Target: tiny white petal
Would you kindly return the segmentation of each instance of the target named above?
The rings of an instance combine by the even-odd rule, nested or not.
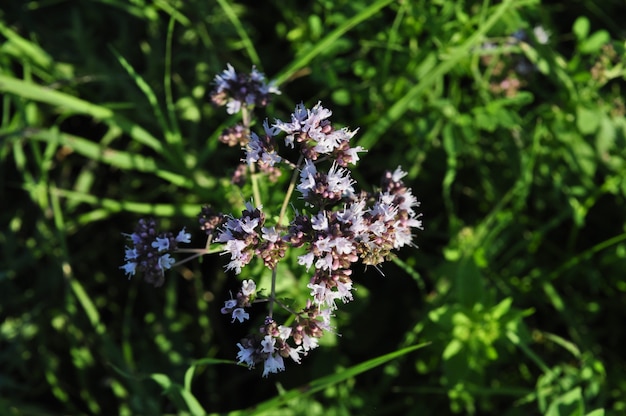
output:
[[[252,280],[244,280],[242,283],[242,294],[245,296],[249,296],[255,293],[256,291],[256,285],[254,281]]]
[[[275,339],[270,335],[266,335],[262,341],[261,342],[261,343],[263,347],[262,351],[266,353],[273,353],[275,348]]]

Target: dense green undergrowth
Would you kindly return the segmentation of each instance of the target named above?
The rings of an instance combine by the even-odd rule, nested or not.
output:
[[[294,1],[59,0],[7,2],[0,7],[0,225],[0,414],[190,414],[423,415],[458,414],[529,415],[618,415],[626,411],[626,357],[623,351],[626,289],[626,175],[625,32],[620,18],[626,11],[620,0],[563,2],[530,0],[478,1]],[[376,186],[381,173],[400,164],[409,173],[405,179],[420,199],[425,230],[417,235],[418,249],[404,248],[382,271],[355,268],[356,299],[334,317],[338,335],[331,334],[301,363],[268,378],[233,364],[239,340],[249,328],[233,326],[219,310],[239,284],[238,278],[224,271],[224,257],[210,255],[171,271],[160,289],[123,275],[124,236],[140,217],[155,216],[171,229],[186,226],[196,240],[202,237],[196,217],[204,203],[237,214],[245,201],[229,180],[242,154],[218,142],[218,135],[234,121],[209,101],[213,78],[229,63],[242,72],[255,65],[283,90],[259,116],[287,118],[297,103],[322,103],[333,111],[334,122],[360,129],[353,141],[367,149],[354,174],[362,185]],[[284,180],[264,188],[264,206],[278,206]],[[307,285],[306,271],[285,269],[287,285]],[[268,278],[259,266],[241,274],[246,278]]]

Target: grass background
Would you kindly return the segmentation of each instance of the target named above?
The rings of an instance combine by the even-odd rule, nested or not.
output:
[[[620,415],[626,410],[624,303],[626,296],[626,131],[624,95],[626,33],[620,18],[626,11],[623,2],[509,0],[501,1],[301,1],[25,0],[0,5],[0,202],[0,413],[13,415],[88,414],[362,414]],[[330,335],[304,362],[268,379],[231,363],[239,340],[250,328],[233,326],[218,311],[238,281],[223,272],[223,259],[214,255],[172,272],[160,290],[124,277],[119,267],[123,262],[123,236],[141,216],[154,215],[173,230],[186,226],[201,241],[195,217],[203,203],[237,214],[242,200],[228,182],[241,154],[216,141],[223,128],[237,121],[210,104],[211,81],[229,62],[240,72],[254,65],[279,82],[283,94],[256,116],[285,119],[299,101],[311,106],[319,100],[333,111],[333,122],[360,129],[355,142],[369,149],[354,173],[362,187],[377,185],[381,173],[400,164],[408,173],[407,181],[422,202],[425,230],[417,238],[420,250],[403,249],[397,260],[384,266],[386,277],[358,270],[356,300],[339,311],[336,321],[340,337]],[[284,291],[296,297],[308,278],[301,269],[284,267]],[[281,182],[266,191],[265,206],[279,206]],[[532,30],[541,25],[551,36],[542,44]],[[251,268],[244,277],[265,278],[260,268]]]

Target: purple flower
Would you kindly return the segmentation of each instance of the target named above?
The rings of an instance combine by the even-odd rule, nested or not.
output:
[[[190,243],[190,234],[185,232],[184,228],[178,233],[176,237],[170,232],[157,232],[156,223],[154,219],[140,219],[134,232],[129,235],[124,233],[133,245],[133,247],[126,247],[124,259],[128,262],[119,267],[130,277],[138,273],[142,273],[147,282],[159,286],[163,284],[165,270],[170,269],[175,263],[175,259],[170,256],[177,250],[179,243]]]
[[[214,104],[221,106],[226,105],[228,114],[236,114],[244,107],[258,106],[263,107],[267,105],[270,98],[270,94],[280,94],[279,90],[272,82],[267,83],[263,74],[253,67],[250,74],[238,74],[231,64],[227,64],[227,68],[219,75],[216,76],[214,82],[215,86],[211,94],[211,98]]]

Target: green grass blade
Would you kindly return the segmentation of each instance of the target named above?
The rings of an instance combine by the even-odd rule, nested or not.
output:
[[[182,145],[182,138],[177,119],[174,102],[171,82],[172,78],[172,42],[175,24],[175,19],[172,17],[169,22],[168,27],[165,52],[166,51],[165,61],[164,80],[165,99],[167,112],[169,118],[170,132],[168,136],[172,142],[180,146]]]
[[[148,101],[153,111],[155,117],[165,135],[167,141],[171,144],[172,137],[167,120],[162,111],[156,95],[148,83],[137,73],[129,62],[111,46],[110,49],[117,59],[120,64],[132,79],[137,86],[142,92]]]
[[[506,332],[506,336],[512,344],[516,346],[540,368],[543,373],[547,374],[551,374],[551,371],[547,364],[536,354],[532,350],[526,343],[521,340],[517,333],[509,330]]]
[[[290,390],[279,396],[273,398],[256,406],[255,408],[247,411],[231,413],[231,416],[247,414],[256,414],[270,410],[276,409],[290,400],[300,397],[307,396],[339,383],[398,358],[423,347],[429,345],[429,343],[423,343],[398,350],[372,359],[337,373],[322,377],[304,386]]]
[[[391,26],[385,48],[385,53],[382,61],[381,70],[381,79],[387,79],[392,60],[393,46],[397,43],[400,38],[400,35],[398,31],[401,22],[404,18],[409,5],[405,3],[400,6],[398,11]]]
[[[172,382],[168,376],[164,374],[153,374],[149,377],[159,384],[174,403],[180,411],[187,409],[194,415],[202,416],[208,414],[202,406],[192,394],[184,389],[179,384]]]
[[[156,173],[159,168],[153,158],[113,149],[108,147],[104,147],[85,138],[53,130],[40,130],[31,135],[27,132],[26,136],[31,139],[49,143],[56,143],[62,146],[67,146],[75,152],[88,159],[103,163],[120,169],[129,170],[136,170],[141,172]]]
[[[12,94],[30,100],[47,104],[65,109],[78,114],[88,115],[96,119],[112,125],[116,125],[135,140],[140,143],[162,154],[163,150],[161,142],[140,126],[127,120],[120,116],[115,114],[112,110],[46,87],[3,75],[0,75],[0,92]]]
[[[249,57],[253,64],[262,69],[262,65],[261,60],[258,55],[255,48],[242,23],[235,12],[230,2],[226,0],[217,0],[220,6],[235,29],[240,38]]]
[[[622,233],[614,236],[595,245],[570,259],[548,275],[546,280],[552,281],[562,275],[565,271],[570,269],[584,261],[589,260],[594,255],[613,246],[616,246],[620,243],[626,240],[626,233]]]
[[[205,358],[196,361],[189,367],[185,373],[184,380],[184,389],[190,391],[191,391],[191,385],[195,369],[199,366],[211,365],[222,364],[237,365],[236,361],[232,360],[221,359],[209,358]]]
[[[0,21],[0,34],[7,38],[7,41],[13,44],[22,54],[22,60],[25,56],[35,64],[43,68],[48,68],[52,67],[53,63],[52,59],[48,53],[47,53],[37,45],[30,41],[22,37],[14,31],[4,25],[2,21]],[[3,48],[7,46],[4,44]]]
[[[156,0],[154,5],[160,8],[168,14],[169,14],[172,19],[178,22],[182,25],[186,27],[190,26],[191,24],[190,20],[184,15],[177,10],[170,4],[166,1],[162,0]]]
[[[193,181],[189,178],[167,170],[152,158],[135,153],[126,152],[102,146],[87,139],[80,137],[52,130],[41,130],[28,137],[32,139],[67,146],[75,152],[90,160],[100,162],[119,169],[149,173],[153,174],[177,186],[188,189],[194,186]]]
[[[135,6],[131,4],[132,2],[127,1],[109,0],[93,0],[119,9],[125,12],[138,18],[143,19],[153,18],[156,14],[151,7],[147,7]]]
[[[158,217],[165,217],[178,216],[195,217],[198,213],[201,207],[197,204],[183,204],[179,205],[171,204],[164,204],[144,203],[114,200],[109,198],[104,198],[89,194],[85,194],[64,189],[53,188],[49,191],[62,197],[74,200],[94,206],[104,208],[110,212],[131,212],[143,215],[152,215]]]

